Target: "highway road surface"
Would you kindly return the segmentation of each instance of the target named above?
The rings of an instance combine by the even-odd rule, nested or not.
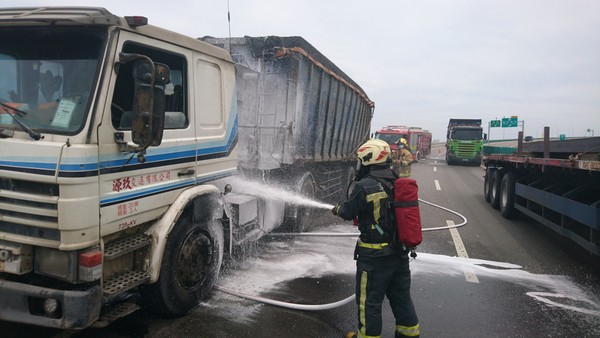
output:
[[[425,232],[423,244],[419,246],[417,258],[411,262],[413,299],[420,319],[422,337],[600,337],[600,267],[597,257],[592,257],[532,220],[522,217],[512,220],[505,219],[483,199],[483,170],[479,167],[446,166],[442,149],[433,148],[432,158],[413,164],[412,175],[419,183],[420,199],[448,209],[455,213],[421,202],[420,207]],[[356,306],[354,302],[330,310],[304,311],[280,307],[245,299],[215,290],[211,298],[185,317],[173,319],[155,318],[139,311],[103,329],[89,329],[81,331],[64,331],[0,322],[0,337],[142,337],[155,338],[178,337],[341,337],[356,326]],[[344,299],[353,294],[355,263],[352,258],[355,238],[350,235],[346,237],[265,237],[243,257],[229,263],[218,283],[222,287],[246,294],[295,304],[326,304]],[[320,210],[317,232],[356,233],[355,227],[332,216],[328,210]],[[393,337],[394,322],[389,306],[384,304],[384,337]]]

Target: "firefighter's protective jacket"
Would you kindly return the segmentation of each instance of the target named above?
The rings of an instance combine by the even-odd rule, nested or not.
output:
[[[390,168],[388,163],[387,164],[372,165],[369,173],[363,178],[358,181],[354,187],[348,200],[340,204],[336,214],[346,220],[351,220],[357,217],[359,222],[358,226],[361,233],[360,237],[357,243],[357,254],[360,256],[367,256],[372,257],[396,254],[403,251],[394,238],[395,221],[390,214],[393,213],[388,203],[393,183],[397,176]],[[384,183],[387,187],[387,192],[383,185]]]
[[[392,154],[393,168],[396,173],[397,173],[399,177],[409,177],[411,172],[411,166],[413,162],[413,158],[411,152],[406,148],[402,148]]]

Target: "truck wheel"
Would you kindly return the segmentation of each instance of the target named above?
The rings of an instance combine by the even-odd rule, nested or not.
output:
[[[223,255],[223,229],[217,221],[209,221],[205,223],[193,224],[190,217],[182,216],[169,235],[165,249],[160,270],[160,277],[156,283],[149,285],[143,285],[140,289],[142,305],[151,311],[167,317],[174,317],[183,316],[196,307],[203,300],[207,298],[219,273]]]
[[[501,182],[500,197],[500,209],[502,216],[508,219],[513,218],[517,215],[517,211],[514,207],[515,199],[515,186],[516,178],[515,173],[511,172],[507,172],[503,177]]]
[[[484,181],[484,197],[486,201],[486,202],[490,203],[491,201],[491,181],[492,183],[491,177],[496,169],[488,168],[486,170]]]
[[[494,170],[494,171],[491,177],[490,188],[490,203],[493,208],[498,209],[500,208],[500,194],[501,182],[504,172],[503,170]]]
[[[291,204],[287,204],[286,206],[285,229],[290,229],[294,232],[302,232],[311,230],[314,226],[313,222],[314,216],[314,207],[309,207]],[[299,178],[295,186],[295,191],[311,199],[314,199],[316,192],[316,187],[314,177],[310,172],[307,172]]]

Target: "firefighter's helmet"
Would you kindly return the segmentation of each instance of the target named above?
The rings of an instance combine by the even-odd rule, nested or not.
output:
[[[366,166],[376,164],[385,163],[390,156],[390,149],[389,145],[385,141],[377,139],[371,139],[360,146],[357,152],[357,156],[360,160],[362,164]]]
[[[407,139],[401,138],[396,142],[399,146],[401,144],[405,146],[406,147],[408,146],[408,142],[405,140]]]

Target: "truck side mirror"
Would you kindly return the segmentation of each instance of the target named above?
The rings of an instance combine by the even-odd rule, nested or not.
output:
[[[134,93],[132,123],[132,141],[143,148],[160,145],[164,127],[165,109],[164,86],[170,82],[170,70],[166,64],[154,63],[150,60],[143,59],[135,61],[132,73],[134,80]]]
[[[487,133],[483,133],[483,140],[487,140]]]

